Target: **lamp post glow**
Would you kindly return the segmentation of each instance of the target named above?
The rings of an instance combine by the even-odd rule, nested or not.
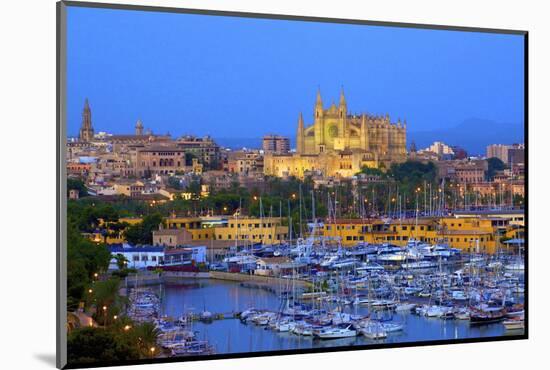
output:
[[[107,314],[107,306],[104,305],[102,308],[103,308],[104,314],[104,328],[106,328]]]

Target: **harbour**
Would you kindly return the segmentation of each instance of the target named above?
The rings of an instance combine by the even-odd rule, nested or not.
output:
[[[163,356],[199,355],[352,346],[386,343],[391,344],[428,341],[440,341],[515,335],[524,333],[524,286],[523,271],[515,269],[520,263],[516,255],[497,256],[464,255],[454,258],[417,258],[416,262],[431,262],[412,269],[410,262],[404,260],[399,264],[377,264],[404,253],[409,254],[419,246],[404,247],[385,254],[386,258],[374,262],[378,253],[365,262],[342,255],[330,259],[326,258],[339,251],[327,249],[322,257],[308,252],[309,262],[306,269],[297,264],[290,275],[271,276],[213,271],[201,274],[158,274],[157,284],[127,288],[130,293],[152,295],[159,300],[155,309],[146,319],[154,322],[161,333],[159,342],[163,348]],[[387,250],[388,246],[375,246],[380,250]],[[255,256],[251,251],[243,251],[249,256]],[[179,342],[174,342],[174,335],[179,335]],[[346,251],[348,255],[361,248]],[[283,253],[292,254],[290,249]]]

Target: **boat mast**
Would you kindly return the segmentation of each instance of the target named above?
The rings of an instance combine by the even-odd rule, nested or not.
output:
[[[303,237],[302,230],[302,190],[301,183],[299,183],[299,237],[301,238]]]

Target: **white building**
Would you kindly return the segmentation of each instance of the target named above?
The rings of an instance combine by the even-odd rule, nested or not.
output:
[[[453,155],[454,153],[453,149],[449,146],[442,142],[435,141],[431,146],[427,148],[422,150],[421,152],[431,152],[437,154],[438,156]]]
[[[164,266],[177,266],[195,264],[206,263],[206,246],[184,246],[186,247],[181,247],[166,249],[165,255]]]
[[[109,269],[114,270],[118,269],[116,256],[120,255],[124,256],[127,262],[127,268],[143,269],[150,267],[156,267],[163,264],[165,256],[164,247],[132,247],[126,244],[122,246],[111,246],[110,250],[112,258],[110,264]]]

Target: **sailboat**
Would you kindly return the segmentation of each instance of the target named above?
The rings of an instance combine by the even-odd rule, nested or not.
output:
[[[356,330],[352,329],[350,324],[344,327],[334,326],[336,327],[329,327],[318,329],[313,330],[313,335],[318,338],[323,339],[335,339],[344,338],[355,337],[357,334]]]

